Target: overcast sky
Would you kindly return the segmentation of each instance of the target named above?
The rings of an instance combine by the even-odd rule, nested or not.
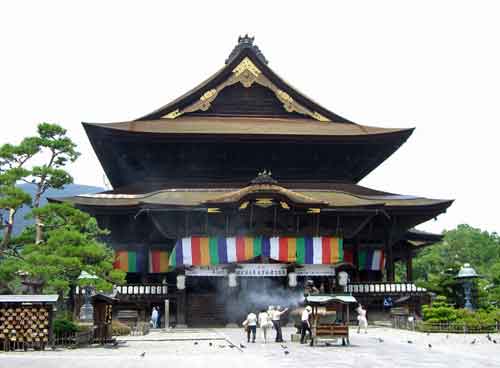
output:
[[[103,173],[80,122],[109,122],[135,119],[158,108],[192,88],[220,68],[241,34],[250,33],[269,61],[269,66],[294,86],[330,110],[358,123],[383,127],[416,127],[416,131],[398,151],[359,184],[396,193],[457,200],[449,211],[419,228],[439,232],[464,222],[491,231],[500,230],[498,213],[500,122],[500,1],[416,1],[411,4],[405,1],[334,2],[330,1],[163,1],[159,2],[95,1],[21,1],[0,2],[0,143],[15,142],[34,132],[37,124],[44,121],[62,124],[79,146],[82,156],[70,169],[76,183],[103,186]]]

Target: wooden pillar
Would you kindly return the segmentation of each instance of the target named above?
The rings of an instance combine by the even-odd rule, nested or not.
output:
[[[406,281],[409,282],[413,282],[413,267],[412,260],[413,256],[410,245],[408,243],[406,246]]]
[[[176,328],[185,328],[187,327],[186,322],[186,291],[185,289],[183,290],[178,290],[176,294]]]
[[[353,249],[353,262],[355,270],[354,273],[354,281],[356,282],[360,282],[361,280],[360,276],[359,263],[359,254],[360,240],[358,236],[356,236]]]
[[[394,268],[393,249],[392,244],[389,233],[388,233],[385,240],[385,246],[386,268],[386,281],[389,282],[393,282],[395,281],[394,272]]]

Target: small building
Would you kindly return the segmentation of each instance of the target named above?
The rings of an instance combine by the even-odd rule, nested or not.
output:
[[[414,227],[445,212],[453,201],[390,193],[361,186],[357,183],[388,158],[411,136],[413,129],[383,128],[358,124],[327,109],[293,87],[271,69],[267,59],[249,36],[241,37],[220,70],[186,94],[158,109],[135,120],[111,123],[82,123],[93,148],[114,189],[100,193],[53,199],[71,203],[95,216],[101,226],[112,231],[106,240],[117,252],[115,267],[127,271],[127,285],[118,287],[116,310],[138,310],[143,319],[147,319],[153,305],[161,305],[167,297],[171,303],[171,321],[179,325],[225,324],[245,313],[240,304],[260,306],[273,300],[255,295],[295,295],[309,278],[326,293],[339,289],[337,275],[344,270],[349,276],[342,288],[376,308],[384,294],[422,296],[426,292],[412,284],[411,259],[419,247],[439,240],[440,236],[413,231]],[[407,281],[395,284],[394,265],[398,260],[407,264]],[[414,174],[416,170],[410,169],[404,175]]]

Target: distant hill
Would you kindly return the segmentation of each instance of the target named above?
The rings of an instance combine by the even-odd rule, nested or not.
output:
[[[57,197],[72,196],[81,194],[85,194],[101,192],[107,189],[103,189],[105,188],[83,185],[75,184],[70,184],[61,189],[57,190],[49,189],[43,196],[41,201],[43,206],[47,201],[46,197]],[[24,227],[34,222],[33,221],[24,219],[24,217],[31,209],[25,206],[20,209],[16,215],[15,223],[14,228],[14,234],[18,234]],[[33,196],[35,191],[35,186],[28,184],[20,184],[19,187],[25,191]]]

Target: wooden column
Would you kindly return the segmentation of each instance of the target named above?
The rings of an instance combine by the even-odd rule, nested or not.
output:
[[[361,281],[360,277],[359,264],[359,252],[360,240],[358,236],[356,236],[353,249],[353,264],[355,268],[354,275],[354,280],[355,282],[359,282]]]
[[[410,245],[408,243],[406,246],[406,281],[409,282],[413,282],[413,267],[412,260],[413,256]]]
[[[386,268],[386,278],[387,282],[393,282],[395,281],[394,272],[394,264],[392,244],[391,239],[389,231],[388,233],[385,240],[385,246]]]

